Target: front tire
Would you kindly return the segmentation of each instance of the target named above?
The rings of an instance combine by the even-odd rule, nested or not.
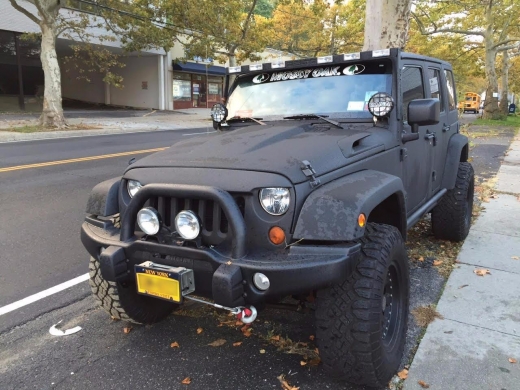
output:
[[[474,172],[470,163],[466,162],[460,162],[458,169],[455,187],[446,193],[432,211],[431,217],[433,234],[436,238],[453,241],[462,241],[467,237],[470,228],[473,208],[474,186]]]
[[[406,338],[409,298],[409,271],[408,260],[401,233],[395,227],[381,224],[368,224],[364,236],[361,240],[362,247],[360,257],[354,270],[344,282],[318,292],[316,303],[316,334],[321,359],[327,372],[333,377],[361,385],[380,388],[386,386],[399,367],[402,357]]]
[[[89,266],[89,283],[93,294],[98,304],[114,318],[138,324],[152,324],[160,321],[167,317],[179,305],[158,299],[145,296],[137,293],[135,283],[129,283],[125,286],[119,283],[107,281],[102,277],[99,261],[95,258],[91,256]]]

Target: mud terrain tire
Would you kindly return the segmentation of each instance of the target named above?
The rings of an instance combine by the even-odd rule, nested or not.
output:
[[[377,224],[368,224],[364,236],[361,240],[362,248],[358,262],[354,270],[343,283],[318,291],[316,303],[316,335],[321,358],[327,372],[335,378],[370,387],[385,388],[389,381],[396,372],[401,362],[406,338],[409,298],[409,271],[408,260],[401,233],[393,226]]]
[[[89,264],[89,283],[93,294],[98,304],[114,318],[138,324],[152,324],[160,321],[167,317],[178,305],[154,298],[148,297],[138,294],[134,283],[130,283],[126,286],[117,283],[104,280],[101,274],[99,261],[91,256]]]

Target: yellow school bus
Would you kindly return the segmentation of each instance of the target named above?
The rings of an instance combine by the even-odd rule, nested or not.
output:
[[[481,98],[479,94],[472,92],[467,92],[465,95],[464,100],[459,102],[458,107],[459,111],[465,112],[467,111],[471,111],[477,114],[479,113],[480,109]]]

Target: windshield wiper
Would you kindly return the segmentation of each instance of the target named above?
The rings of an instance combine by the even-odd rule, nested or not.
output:
[[[236,116],[225,120],[229,123],[230,121],[232,122],[236,121],[249,120],[253,121],[261,125],[266,125],[265,123],[260,120],[264,118],[258,118],[258,119],[251,117],[242,117]]]
[[[282,118],[285,119],[321,119],[339,128],[343,129],[339,122],[329,119],[325,116],[323,116],[315,114],[299,114],[297,115],[289,116]]]

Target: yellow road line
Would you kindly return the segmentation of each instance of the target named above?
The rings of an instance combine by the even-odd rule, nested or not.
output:
[[[15,166],[0,168],[0,173],[26,169],[45,167],[49,166],[80,162],[97,160],[124,156],[136,154],[149,153],[160,151],[167,149],[168,148],[164,147],[160,148],[133,151],[110,154],[95,156],[85,157],[72,159],[52,161],[40,163],[31,164]]]

